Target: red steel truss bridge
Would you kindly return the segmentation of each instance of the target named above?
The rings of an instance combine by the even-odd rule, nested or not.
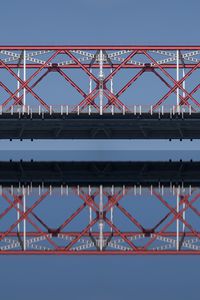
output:
[[[200,255],[200,233],[199,229],[200,201],[199,162],[178,162],[172,163],[156,162],[133,162],[130,168],[130,163],[90,162],[81,163],[45,162],[1,162],[0,181],[0,255],[17,255],[21,254],[28,255],[38,254],[49,255],[61,254],[66,255],[104,255],[108,254],[115,255],[160,255],[164,254],[183,255]],[[141,173],[136,181],[130,179],[130,174]],[[118,169],[121,169],[124,179],[117,177]],[[57,181],[56,173],[63,174]],[[71,170],[72,179],[70,182],[69,169]],[[160,168],[161,173],[156,172]],[[13,177],[10,176],[13,169]],[[148,173],[149,181],[146,180]]]
[[[199,73],[200,65],[200,46],[94,46],[0,46],[0,138],[16,139],[52,138],[56,139],[73,138],[94,138],[98,139],[107,138],[141,138],[145,139],[152,138],[158,139],[163,138],[191,139],[200,137],[200,103],[199,99],[200,93]]]

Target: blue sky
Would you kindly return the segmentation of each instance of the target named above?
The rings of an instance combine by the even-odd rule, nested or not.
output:
[[[9,1],[1,4],[1,10],[3,13],[1,17],[1,44],[91,44],[192,44],[196,44],[199,24],[199,1],[193,0],[185,6],[182,1],[174,1],[170,0],[166,2],[157,0],[148,1],[110,0],[95,1],[91,0],[79,1],[66,1],[62,0],[52,1],[44,1],[36,0],[30,3],[20,1]]]
[[[200,5],[199,1],[191,0],[187,3],[177,0],[159,1],[103,0],[99,1],[93,0],[76,1],[60,0],[54,1],[50,0],[20,1],[11,0],[1,2],[0,35],[0,45],[23,44],[67,44],[177,44],[199,44],[199,17]],[[97,300],[102,299],[111,300],[132,299],[193,300],[198,298],[199,288],[199,257],[108,257],[104,258],[94,257],[0,257],[1,296],[3,300],[68,299],[93,299]],[[0,149],[12,148],[16,147],[22,149],[47,148],[51,145],[40,142],[27,143],[23,142],[6,142],[0,141]],[[172,147],[172,148],[199,147],[198,143],[194,144],[172,142],[169,147],[165,141],[161,148]],[[59,142],[57,145],[63,149],[81,147],[80,142]],[[124,147],[141,148],[145,146],[136,142],[127,142]],[[104,143],[100,145],[96,142],[87,143],[87,147],[83,142],[84,147],[104,148]],[[118,147],[119,142],[107,142],[107,148]],[[150,146],[157,148],[158,143]]]

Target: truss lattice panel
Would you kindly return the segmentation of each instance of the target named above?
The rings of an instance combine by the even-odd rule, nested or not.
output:
[[[180,110],[180,107],[194,112],[200,108],[199,95],[200,46],[105,46],[0,46],[0,91],[1,99],[0,103],[2,112],[8,112],[19,109],[23,105],[23,112],[45,111],[50,113],[60,110],[70,112],[78,111],[78,113],[85,112],[110,113],[114,111],[125,113],[143,110],[153,112],[161,109],[161,111]]]
[[[101,186],[62,186],[58,188],[39,186],[35,189],[31,186],[5,187],[1,189],[0,216],[1,221],[0,238],[0,254],[63,254],[67,255],[92,254],[100,255],[111,254],[136,255],[161,254],[200,254],[199,209],[199,188],[185,188],[181,186],[161,187],[157,188],[153,187],[145,188],[134,186],[114,186],[106,187]]]

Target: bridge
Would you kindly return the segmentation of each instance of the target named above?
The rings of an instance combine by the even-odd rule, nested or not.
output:
[[[1,97],[0,108],[0,139],[9,139],[126,139],[195,139],[200,137],[200,124],[199,119],[200,113],[199,90],[200,46],[119,46],[0,46],[0,93]]]
[[[178,161],[103,162],[29,161],[14,161],[0,162],[0,255],[50,255],[54,254],[73,255],[166,255],[200,255],[199,206],[200,163],[191,161]],[[200,113],[199,92],[200,46],[0,46],[0,139],[160,139],[193,139],[200,138]]]
[[[199,206],[200,162],[148,162],[84,162],[57,162],[11,161],[0,163],[0,217],[1,221],[0,242],[0,255],[56,255],[152,255],[200,255]]]

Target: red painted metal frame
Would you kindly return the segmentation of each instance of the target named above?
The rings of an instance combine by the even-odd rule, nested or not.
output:
[[[33,250],[29,248],[24,250],[18,246],[19,249],[6,249],[0,245],[0,255],[53,255],[57,254],[64,255],[148,255],[200,255],[200,247],[187,249],[182,244],[179,250],[174,249],[176,239],[173,239],[173,246],[171,250],[155,246],[152,248],[158,237],[169,238],[174,238],[178,235],[176,231],[168,230],[177,220],[186,227],[183,232],[180,228],[179,237],[181,239],[190,238],[194,238],[200,242],[200,234],[188,220],[184,219],[183,213],[190,210],[199,218],[200,212],[194,205],[200,198],[200,193],[196,193],[195,195],[183,194],[180,199],[180,210],[177,212],[175,207],[171,205],[169,201],[155,189],[150,192],[156,200],[165,207],[168,211],[165,215],[161,217],[160,221],[151,228],[146,228],[120,203],[128,195],[130,188],[120,188],[114,193],[108,192],[107,188],[103,190],[104,199],[107,199],[103,207],[103,211],[100,211],[98,200],[100,189],[96,188],[89,195],[84,188],[75,187],[71,190],[81,201],[80,206],[63,222],[56,228],[50,228],[34,210],[37,207],[50,195],[50,190],[44,191],[40,197],[34,201],[30,207],[27,207],[25,213],[22,209],[22,194],[12,194],[10,189],[3,190],[2,197],[8,205],[0,215],[0,221],[3,222],[5,217],[13,210],[19,213],[19,219],[15,220],[6,230],[0,232],[0,244],[5,239],[14,238],[12,243],[16,243],[18,238],[23,239],[23,231],[18,232],[16,228],[24,219],[35,230],[27,230],[26,235],[29,238],[35,238],[44,237],[51,249],[42,249]],[[75,248],[82,238],[94,240],[99,238],[99,231],[95,229],[91,231],[94,225],[99,223],[100,220],[107,224],[107,228],[103,233],[104,238],[111,241],[116,238],[121,240],[130,249],[110,249],[108,243],[101,251],[97,245],[93,246],[91,250]],[[72,221],[79,220],[80,213],[87,208],[91,208],[94,216],[87,225],[83,227],[81,231],[66,230]],[[120,229],[113,221],[109,219],[109,214],[112,208],[118,210],[132,225],[130,231]],[[57,240],[61,236],[72,238],[69,242],[61,246]],[[132,238],[142,237],[145,239],[144,244],[138,245]],[[190,242],[186,240],[186,244]]]
[[[4,83],[0,81],[1,88],[9,95],[7,99],[0,104],[3,108],[8,105],[22,105],[23,95],[18,96],[19,92],[26,88],[26,94],[30,94],[38,101],[38,105],[42,105],[49,112],[50,106],[47,100],[43,100],[33,89],[46,77],[49,72],[56,72],[62,76],[84,99],[75,104],[75,111],[78,105],[81,111],[90,105],[95,107],[98,112],[100,109],[99,104],[94,101],[99,96],[99,88],[102,84],[104,97],[107,99],[107,103],[104,103],[103,112],[111,105],[115,106],[118,110],[128,109],[127,105],[119,98],[132,84],[146,72],[151,72],[162,82],[169,88],[168,92],[158,100],[151,103],[154,110],[163,105],[173,92],[175,94],[178,88],[185,96],[180,94],[180,105],[190,105],[194,105],[200,108],[200,102],[194,98],[194,94],[198,91],[200,87],[199,82],[190,92],[183,87],[183,82],[193,75],[196,70],[200,69],[200,62],[198,59],[191,64],[181,60],[178,68],[187,70],[186,74],[178,81],[167,71],[172,69],[176,70],[176,62],[168,63],[158,63],[153,56],[152,51],[200,51],[200,46],[136,46],[132,45],[96,46],[91,45],[85,46],[78,45],[72,46],[23,46],[0,46],[0,51],[19,51],[10,53],[15,55],[21,51],[51,51],[51,55],[43,64],[27,62],[26,69],[35,71],[24,81],[17,75],[15,70],[23,68],[23,63],[19,61],[15,63],[10,62],[6,63],[0,58],[0,68],[5,70],[20,83],[20,87],[13,91]],[[73,51],[92,51],[97,53],[102,50],[106,52],[113,51],[128,51],[123,59],[119,63],[114,62],[104,62],[103,68],[113,70],[101,83],[100,79],[91,72],[91,68],[95,69],[99,68],[99,64],[95,60],[92,64],[81,62]],[[123,69],[138,69],[139,71],[130,79],[124,85],[119,91],[115,93],[110,91],[107,85],[112,78]],[[85,91],[65,72],[69,69],[75,68],[81,70],[84,74],[88,76],[88,79],[92,79],[95,85],[91,93]],[[135,63],[130,64],[129,62],[134,56],[139,54],[148,61],[143,65],[139,65]],[[59,65],[55,60],[59,55],[63,55],[71,59],[72,63]],[[39,74],[41,75],[34,83],[34,81]],[[67,102],[62,104],[68,105]],[[44,74],[41,72],[46,70]],[[134,104],[141,104],[139,103],[131,103]]]
[[[1,47],[0,45],[0,50],[30,50],[46,50],[55,51],[60,50],[58,51],[77,50],[129,50],[136,50],[140,51],[145,50],[183,50],[181,51],[188,50],[200,50],[200,46],[198,45],[145,45],[86,45],[70,45],[72,46],[66,45],[54,45],[56,46],[48,45],[34,45],[36,46],[30,45],[2,45]]]
[[[73,64],[68,64],[64,65],[60,68],[58,69],[80,69],[80,66],[72,63]],[[122,69],[141,69],[141,66],[140,66],[136,64],[131,64],[133,65],[128,64],[123,66]],[[34,63],[32,64],[28,64],[26,65],[27,69],[37,69],[41,67],[41,64],[38,64]],[[9,64],[9,67],[12,69],[22,69],[23,67],[21,63],[19,66],[16,64]],[[194,67],[194,64],[184,64],[184,65],[180,63],[180,68],[190,69],[190,68]],[[173,69],[175,68],[175,64],[162,64],[163,68],[168,69]],[[104,64],[104,68],[106,69],[110,69],[111,68],[110,64]],[[99,65],[95,63],[92,66],[92,68],[97,69],[99,69]],[[91,65],[86,63],[86,64],[83,65],[88,69],[91,67]],[[115,63],[112,65],[113,69],[114,69],[118,67],[118,64]],[[154,65],[153,69],[158,69],[158,67]],[[0,69],[2,69],[5,67],[1,65],[0,64]],[[47,69],[50,67],[46,67],[43,69]]]

